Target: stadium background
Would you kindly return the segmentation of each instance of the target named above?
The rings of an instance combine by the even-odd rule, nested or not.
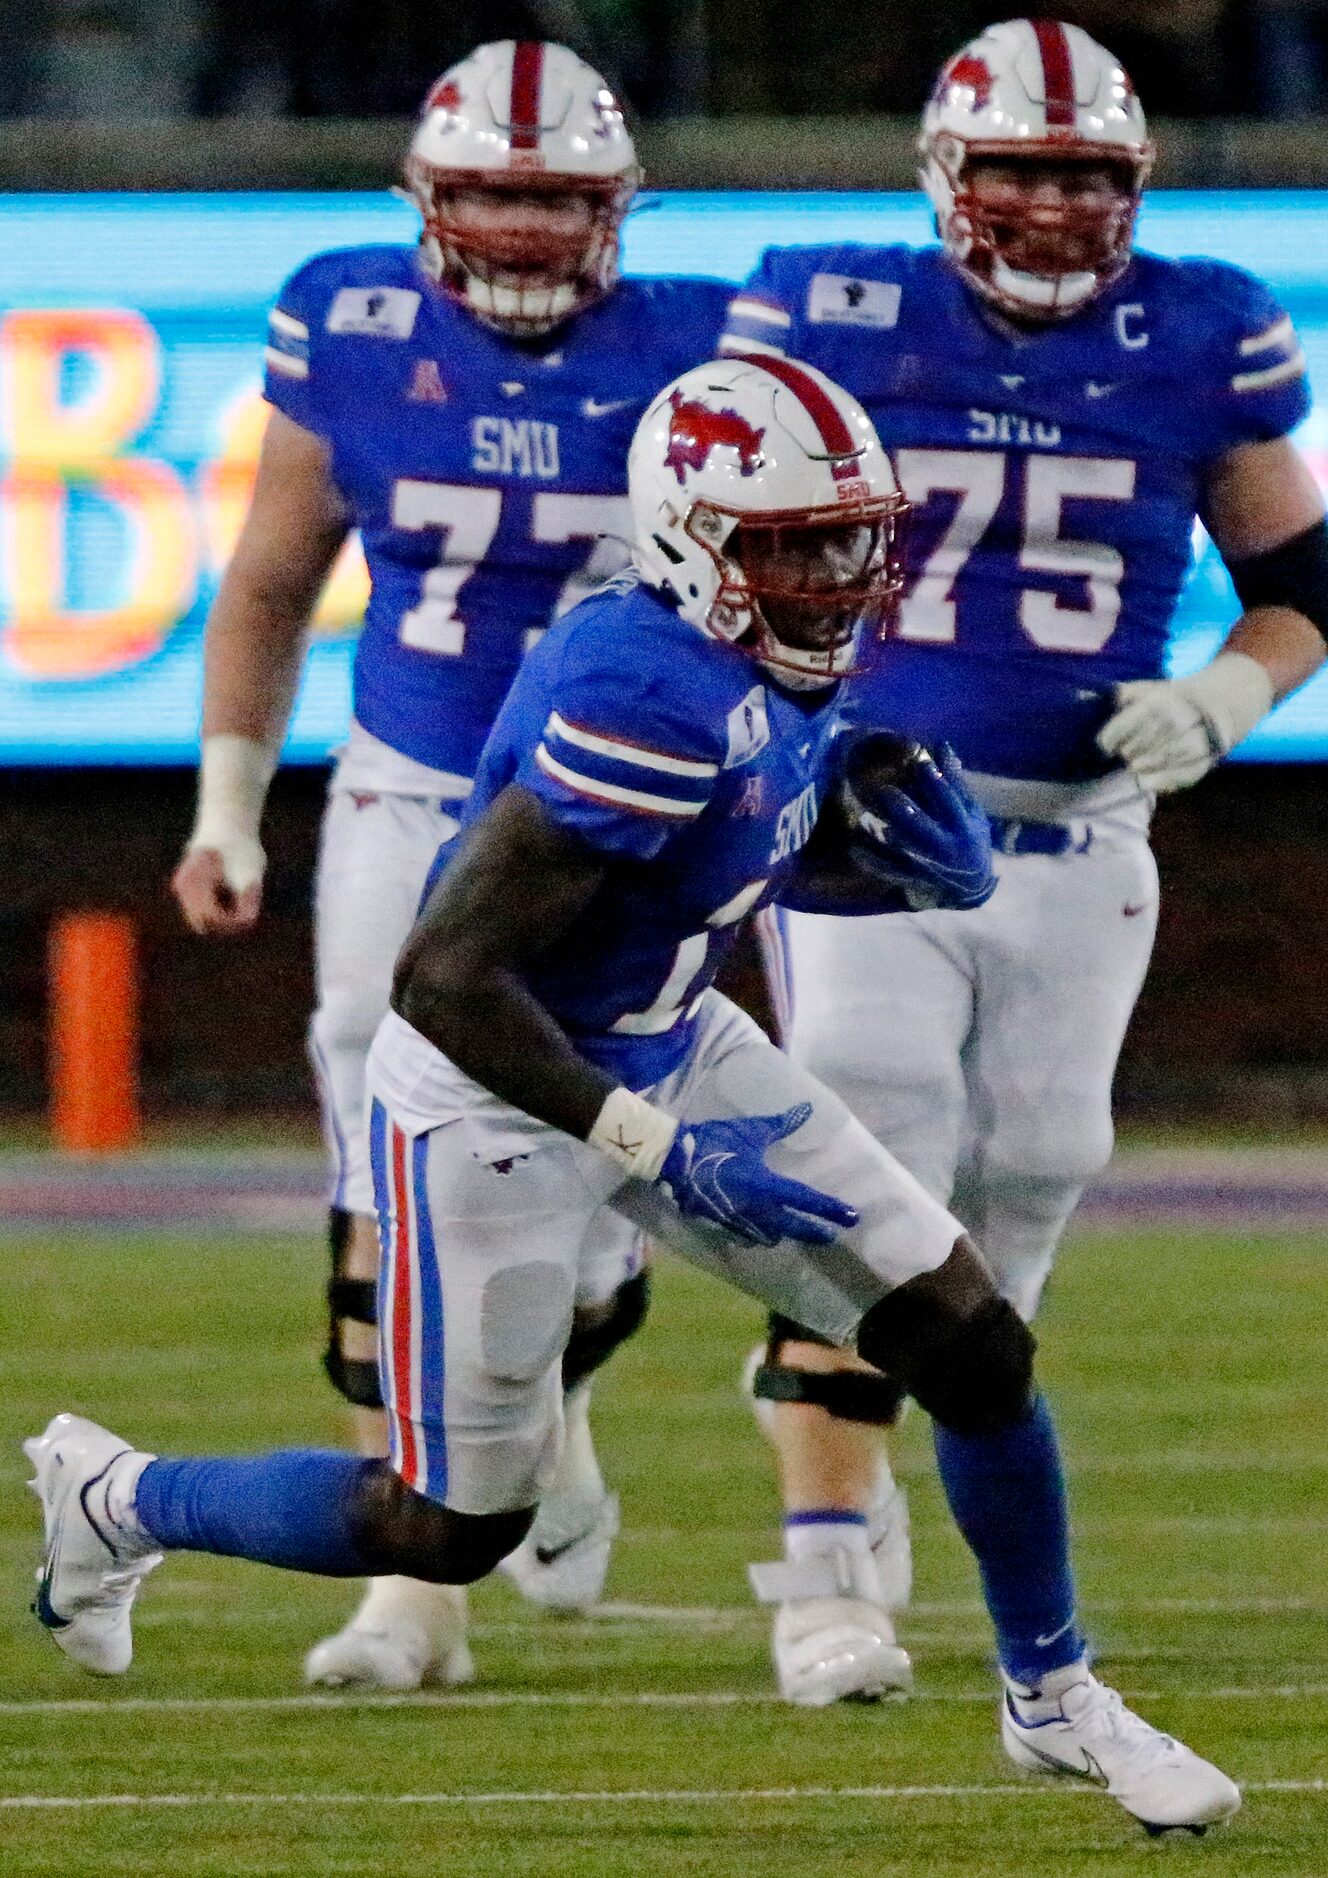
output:
[[[308,936],[311,873],[326,754],[340,735],[360,575],[348,562],[324,605],[300,715],[270,805],[268,913],[258,934],[213,947],[185,935],[164,886],[189,822],[202,618],[242,510],[262,419],[257,376],[263,312],[285,272],[312,251],[347,240],[401,238],[411,217],[386,194],[410,121],[293,114],[280,70],[246,115],[139,123],[131,113],[130,9],[70,7],[62,19],[97,21],[99,68],[84,45],[83,95],[59,90],[58,33],[26,101],[105,114],[0,121],[0,750],[0,1115],[39,1116],[46,1097],[46,944],[52,917],[71,906],[129,910],[139,926],[144,986],[142,1089],[150,1117],[313,1111],[302,1042],[311,993]],[[1160,808],[1156,835],[1165,888],[1159,948],[1121,1063],[1123,1118],[1303,1122],[1328,1110],[1328,962],[1314,937],[1328,882],[1328,678],[1285,708],[1240,761]],[[652,191],[627,227],[627,264],[643,271],[694,267],[739,278],[765,239],[840,232],[925,238],[927,220],[911,179],[913,119],[867,111],[874,97],[848,90],[858,115],[823,117],[825,57],[799,63],[809,87],[781,93],[769,69],[743,93],[721,40],[735,9],[711,8],[709,116],[650,115],[639,128]],[[1300,441],[1328,481],[1328,157],[1314,121],[1196,117],[1158,124],[1161,163],[1142,238],[1167,252],[1219,252],[1265,274],[1298,318],[1318,399]],[[1175,656],[1184,664],[1205,657],[1233,604],[1220,564],[1202,542]],[[431,72],[465,42],[452,20],[413,68]],[[587,7],[581,44],[613,70],[631,64],[591,31]],[[774,9],[758,8],[765,26],[751,41],[771,53]],[[673,102],[696,105],[695,78],[682,75]],[[1280,9],[1300,20],[1310,50],[1317,14]],[[641,102],[657,112],[670,102],[647,88]],[[310,191],[319,176],[345,189]]]

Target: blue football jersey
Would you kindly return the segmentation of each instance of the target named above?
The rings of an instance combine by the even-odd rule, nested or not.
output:
[[[353,707],[357,720],[378,739],[422,763],[467,779],[524,651],[553,618],[625,563],[630,534],[625,465],[630,435],[651,397],[671,377],[712,355],[732,287],[706,280],[624,280],[609,296],[540,344],[521,343],[492,332],[434,288],[407,247],[369,246],[318,255],[291,277],[270,317],[265,392],[271,403],[328,443],[332,476],[361,531],[372,591],[354,665]]]
[[[625,574],[558,623],[525,660],[487,742],[462,819],[463,830],[514,780],[537,796],[553,820],[580,836],[611,863],[605,882],[565,935],[543,953],[527,974],[533,991],[586,1055],[635,1089],[647,1088],[680,1064],[691,1040],[693,1008],[732,944],[743,917],[775,899],[812,830],[830,769],[836,716],[834,690],[792,695],[775,686],[746,654],[687,623],[654,591]],[[448,843],[435,864],[430,885],[453,852]]]
[[[1309,410],[1303,358],[1290,321],[1262,283],[1238,268],[1208,260],[1172,261],[1141,252],[1110,291],[1066,323],[1019,331],[984,316],[941,248],[848,246],[770,250],[732,304],[724,353],[779,351],[814,364],[857,396],[876,423],[914,510],[907,549],[909,580],[894,637],[846,706],[854,715],[926,738],[948,737],[970,769],[1005,777],[1084,781],[1112,767],[1094,745],[1117,682],[1162,676],[1170,621],[1191,564],[1193,527],[1206,467],[1237,444],[1286,435]]]

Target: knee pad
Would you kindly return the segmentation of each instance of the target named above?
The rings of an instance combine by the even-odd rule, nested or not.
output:
[[[756,1399],[778,1402],[794,1402],[817,1406],[838,1419],[887,1427],[897,1422],[906,1391],[895,1381],[882,1374],[869,1374],[858,1371],[808,1371],[779,1361],[783,1346],[790,1341],[806,1342],[833,1348],[831,1341],[774,1312],[770,1317],[766,1360],[754,1372],[751,1392]]]
[[[377,1299],[375,1282],[346,1275],[345,1264],[351,1233],[352,1214],[336,1207],[330,1211],[328,1235],[332,1266],[327,1292],[329,1315],[328,1345],[323,1357],[323,1366],[334,1388],[353,1405],[371,1410],[384,1406],[376,1361],[345,1357],[341,1344],[341,1325],[347,1320],[374,1328],[377,1323]]]
[[[436,1584],[469,1584],[484,1577],[521,1542],[534,1519],[534,1507],[490,1514],[464,1514],[436,1503],[407,1486],[385,1461],[368,1463],[360,1478],[351,1512],[352,1531],[370,1576],[398,1574]]]
[[[956,1320],[933,1300],[903,1297],[903,1288],[871,1308],[859,1329],[858,1352],[888,1370],[934,1419],[956,1435],[989,1436],[1025,1418],[1032,1404],[1032,1365],[1036,1342],[1029,1328],[1005,1299],[992,1296],[968,1316]]]
[[[644,1269],[620,1285],[602,1309],[591,1312],[578,1311],[574,1316],[572,1330],[562,1358],[562,1386],[566,1393],[604,1364],[615,1349],[634,1335],[644,1321],[649,1303],[649,1273]]]

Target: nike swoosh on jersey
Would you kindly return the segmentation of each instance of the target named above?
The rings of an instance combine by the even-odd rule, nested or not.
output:
[[[628,399],[600,401],[592,397],[587,397],[582,402],[582,411],[585,416],[593,418],[628,406],[635,401]]]
[[[1116,382],[1102,383],[1090,380],[1085,385],[1085,395],[1092,399],[1098,399],[1108,396],[1118,388]]]

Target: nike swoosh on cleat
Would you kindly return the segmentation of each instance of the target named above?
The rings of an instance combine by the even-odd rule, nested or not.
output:
[[[1093,1755],[1086,1749],[1076,1744],[1084,1763],[1083,1767],[1076,1767],[1040,1749],[1035,1742],[1027,1738],[1032,1731],[1043,1724],[1025,1722],[1018,1714],[1007,1694],[1007,1706],[1011,1718],[1024,1740],[1025,1747],[1053,1773],[1087,1780],[1105,1789],[1109,1788],[1108,1778]]]
[[[535,1549],[536,1560],[542,1565],[549,1566],[577,1545],[585,1535],[581,1535],[552,1547],[537,1545]]]
[[[54,1610],[50,1600],[50,1590],[59,1551],[58,1536],[51,1545],[38,1580],[38,1589],[31,1607],[33,1613],[46,1629],[56,1630],[68,1627],[72,1620],[64,1618]]]
[[[109,1459],[101,1471],[86,1482],[80,1490],[80,1504],[85,1515],[101,1543],[105,1546],[113,1562],[119,1563],[119,1556],[112,1541],[108,1538],[89,1505],[88,1496],[92,1489],[104,1482],[113,1464],[132,1451],[127,1445]],[[109,1508],[106,1515],[109,1519]]]

